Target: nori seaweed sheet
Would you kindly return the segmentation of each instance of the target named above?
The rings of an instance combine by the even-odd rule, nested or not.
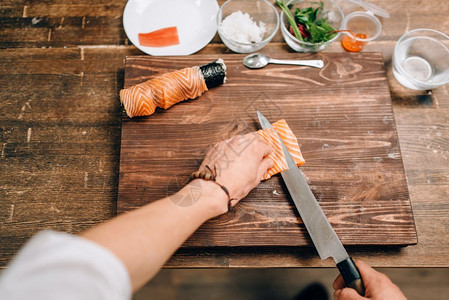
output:
[[[225,78],[226,74],[225,70],[221,64],[215,61],[210,63],[209,63],[199,67],[203,75],[206,85],[208,89],[218,86],[224,83]]]

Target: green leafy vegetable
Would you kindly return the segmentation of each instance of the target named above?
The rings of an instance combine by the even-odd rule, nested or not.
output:
[[[335,30],[327,21],[326,13],[324,10],[324,6],[323,2],[319,2],[316,8],[312,7],[302,8],[304,9],[296,8],[294,15],[293,17],[284,0],[281,2],[277,0],[276,3],[285,12],[290,24],[290,32],[296,36],[299,40],[314,43],[320,43],[325,42],[333,38],[336,34]]]
[[[291,27],[296,38],[302,41],[303,40],[302,36],[300,32],[293,16],[289,8],[285,3],[284,0],[280,1],[276,0],[276,4],[282,9],[286,16],[289,21]]]

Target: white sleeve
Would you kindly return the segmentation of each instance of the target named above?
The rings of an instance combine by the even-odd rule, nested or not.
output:
[[[19,299],[96,299],[115,299],[119,300],[130,299],[132,295],[130,277],[123,263],[109,250],[91,241],[78,236],[48,230],[39,233],[32,238],[19,253],[9,266],[2,274],[0,278],[0,299],[6,300]]]

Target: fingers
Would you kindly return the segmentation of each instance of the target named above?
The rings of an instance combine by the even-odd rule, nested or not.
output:
[[[273,166],[273,161],[264,159],[274,150],[270,146],[266,144],[260,136],[254,132],[243,135],[237,135],[227,140],[215,144],[207,153],[199,169],[201,170],[205,170],[205,165],[215,167],[219,170],[230,167],[230,164],[239,162],[239,168],[245,166],[250,169],[252,169],[250,176],[247,178],[256,178],[260,181],[264,173]],[[217,171],[217,175],[221,173]]]
[[[230,206],[233,207],[240,201],[236,199],[234,199],[230,201]]]
[[[385,286],[390,286],[394,284],[383,274],[375,270],[362,261],[358,260],[355,260],[355,263],[360,272],[363,281],[367,292],[367,295],[374,291],[378,291],[385,290]],[[341,275],[340,275],[334,280],[333,288],[336,290],[334,294],[335,299],[345,300],[360,299],[366,299],[358,295],[356,291],[350,288],[346,288],[345,289],[346,285]]]
[[[363,262],[359,260],[356,260],[355,263],[360,272],[362,279],[365,284],[370,281],[375,274],[373,276],[373,272],[377,273],[377,271],[376,271]],[[341,291],[346,287],[346,283],[340,273],[335,280],[333,284],[333,287],[336,292],[339,290]],[[348,298],[351,299],[353,298]]]
[[[253,134],[255,134],[257,143],[256,142],[256,147],[259,151],[259,153],[263,156],[261,157],[265,157],[273,152],[273,150],[260,136],[255,133]]]
[[[263,139],[255,132],[253,132],[243,135],[239,135],[234,137],[242,140],[254,142],[251,146],[252,146],[256,149],[260,151],[258,152],[264,157],[268,155],[273,151],[271,147],[267,145]]]
[[[362,261],[358,260],[355,262],[362,276],[363,281],[367,291],[372,293],[378,295],[382,292],[392,296],[384,297],[382,298],[389,299],[406,299],[399,287],[394,284],[389,277],[382,273],[375,270]]]
[[[369,283],[375,281],[378,277],[383,275],[372,268],[361,260],[355,260],[355,263],[361,274],[363,280],[366,286],[367,283],[369,286]]]
[[[272,159],[270,158],[264,158],[259,166],[257,176],[258,179],[261,180],[263,176],[267,171],[268,170],[273,167],[274,163]]]
[[[246,150],[251,149],[250,153],[252,153],[256,155],[262,159],[273,151],[271,147],[267,145],[259,135],[254,132],[243,135],[237,135],[227,140],[220,142],[216,143],[208,152],[207,156],[216,152],[223,152],[225,149],[230,148],[236,153],[240,153]],[[226,145],[228,147],[223,147]]]
[[[346,288],[342,289],[337,289],[334,294],[334,299],[337,300],[359,300],[366,299],[358,294],[354,289],[350,288]]]
[[[362,277],[362,280],[366,283],[373,281],[380,274],[361,260],[355,260],[355,263],[359,270]],[[335,280],[333,284],[333,288],[336,290],[339,289],[343,289],[346,285],[341,275],[339,275]]]
[[[273,149],[269,146],[263,142],[259,142],[262,153],[262,156],[265,157],[269,155],[273,152]]]
[[[237,135],[223,142],[223,143],[227,145],[227,148],[236,154],[240,154],[244,152],[248,152],[248,150],[250,149],[251,150],[255,148],[255,143],[256,145],[258,141],[257,137],[259,137],[254,133],[248,133],[250,134],[241,135]],[[253,151],[249,151],[251,153],[253,153]]]
[[[346,285],[342,276],[341,275],[340,273],[335,280],[333,284],[333,286],[334,290],[343,289]]]

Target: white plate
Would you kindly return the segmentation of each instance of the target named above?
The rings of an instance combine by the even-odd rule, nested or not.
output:
[[[167,55],[188,55],[197,52],[209,43],[214,36],[217,29],[216,18],[219,8],[218,3],[214,0],[129,0],[124,9],[123,20],[124,27],[126,34],[131,42],[139,49],[147,54],[160,56]],[[180,44],[166,47],[152,47],[140,46],[138,38],[138,34],[151,32],[160,29],[173,26],[177,26]]]

